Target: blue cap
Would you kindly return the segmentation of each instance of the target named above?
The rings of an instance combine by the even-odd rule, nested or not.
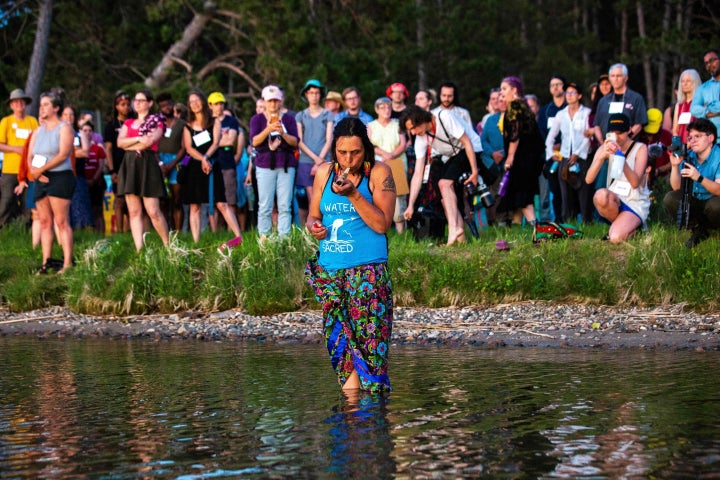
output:
[[[305,97],[305,93],[309,88],[314,87],[321,89],[321,96],[323,97],[326,95],[327,89],[319,80],[315,79],[309,79],[306,83],[302,90],[301,89],[300,94],[303,100],[308,101]]]

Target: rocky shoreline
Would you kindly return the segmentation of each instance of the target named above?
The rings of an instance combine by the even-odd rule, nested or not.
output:
[[[682,305],[643,309],[531,301],[501,305],[435,309],[421,308],[396,308],[392,341],[398,345],[436,345],[455,346],[466,345],[492,347],[543,347],[616,349],[620,348],[671,349],[706,351],[720,351],[720,313],[701,314],[685,312]],[[185,312],[181,314],[94,317],[75,313],[65,308],[55,307],[21,313],[0,310],[0,336],[26,335],[48,338],[52,337],[133,339],[142,338],[155,340],[190,339],[205,341],[250,341],[291,343],[318,343],[322,341],[320,311],[304,311],[257,317],[237,310],[209,313]]]

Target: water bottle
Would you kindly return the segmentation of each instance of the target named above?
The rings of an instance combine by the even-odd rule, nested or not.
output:
[[[510,172],[508,169],[504,174],[499,184],[498,190],[498,194],[500,197],[504,197],[506,193],[507,188],[509,181]]]
[[[622,177],[626,156],[622,151],[618,150],[611,158],[610,173],[609,171],[610,178],[614,179],[618,179]]]
[[[552,163],[549,169],[549,173],[551,174],[555,174],[557,172],[559,165],[560,162],[563,158],[561,152],[555,149],[554,153],[559,159],[560,161],[551,160]]]

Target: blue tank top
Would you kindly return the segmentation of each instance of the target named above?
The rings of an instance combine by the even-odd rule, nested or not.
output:
[[[387,262],[388,257],[387,240],[386,235],[375,232],[364,222],[347,197],[332,192],[331,183],[334,179],[334,173],[325,186],[320,203],[323,224],[328,230],[328,236],[319,242],[319,264],[327,270],[334,270],[353,267],[368,264]],[[357,188],[360,194],[372,203],[372,195],[369,189],[369,183],[367,178],[363,177]]]

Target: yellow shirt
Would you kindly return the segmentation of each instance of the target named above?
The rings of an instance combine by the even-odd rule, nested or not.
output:
[[[21,147],[25,145],[32,131],[38,128],[38,123],[37,118],[27,115],[20,121],[11,114],[0,121],[0,142],[7,145]],[[21,158],[21,154],[10,152],[5,152],[3,162],[2,173],[7,174],[18,174]]]

